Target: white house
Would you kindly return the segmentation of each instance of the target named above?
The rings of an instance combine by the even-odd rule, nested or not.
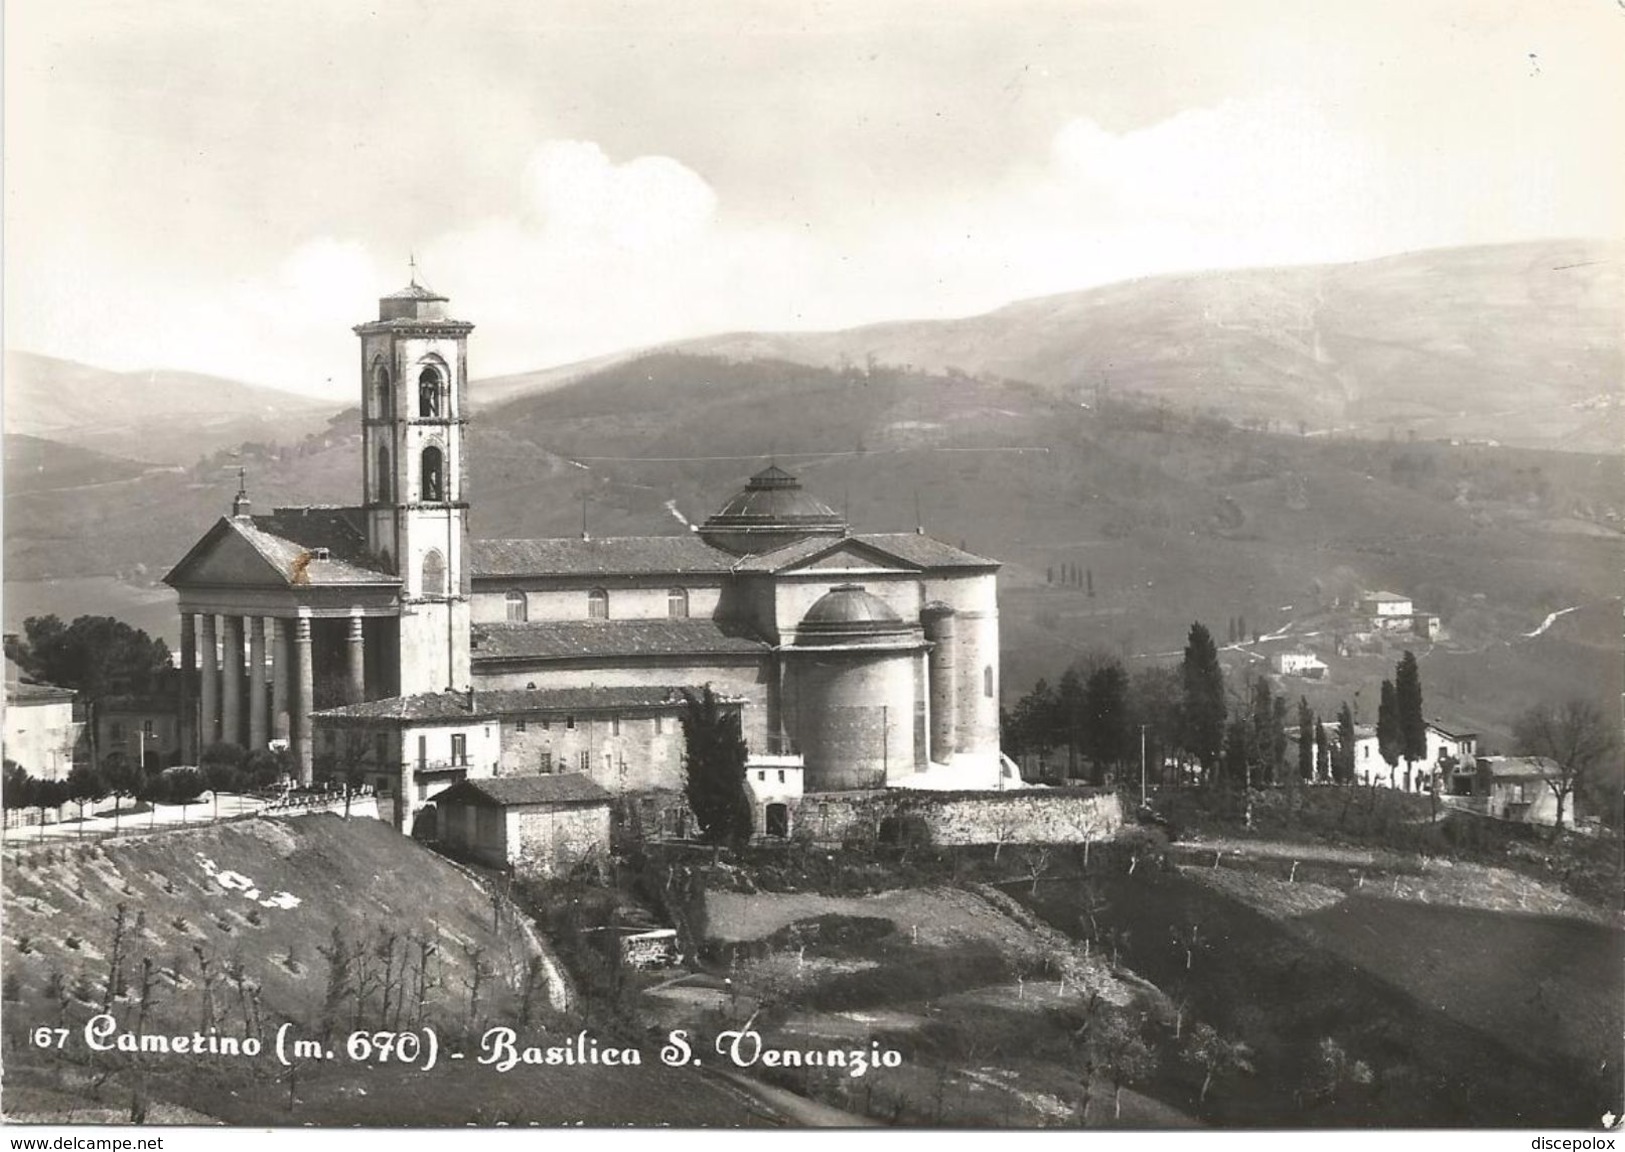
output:
[[[1316,679],[1323,678],[1328,670],[1328,666],[1317,657],[1313,652],[1301,651],[1282,651],[1273,654],[1271,658],[1272,669],[1278,674],[1302,676]]]
[[[1411,598],[1385,591],[1363,592],[1360,604],[1360,613],[1373,618],[1389,618],[1410,617],[1414,615],[1414,607]]]

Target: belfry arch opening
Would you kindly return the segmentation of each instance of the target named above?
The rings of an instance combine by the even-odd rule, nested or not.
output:
[[[444,454],[438,446],[430,445],[423,450],[421,458],[420,479],[420,500],[427,502],[437,502],[446,499],[444,483]]]
[[[445,376],[436,365],[427,365],[420,371],[418,379],[419,405],[419,418],[439,418],[445,414]]]
[[[422,594],[427,597],[440,597],[446,595],[446,567],[444,558],[438,549],[431,549],[424,557],[422,564]]]

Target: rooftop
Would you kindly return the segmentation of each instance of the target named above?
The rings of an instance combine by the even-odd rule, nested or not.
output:
[[[554,660],[669,656],[758,655],[768,646],[743,629],[728,627],[708,619],[661,618],[630,620],[585,620],[506,624],[474,624],[471,656],[476,663],[509,659],[549,659]]]
[[[395,697],[326,709],[312,713],[317,719],[422,722],[447,721],[470,721],[491,716],[491,711],[483,706],[483,700],[470,701],[470,693],[457,690]]]
[[[608,804],[612,799],[611,795],[585,775],[577,773],[563,774],[513,776],[463,780],[435,796],[435,802],[442,806],[449,802],[459,802],[507,807],[512,806],[550,804]]]
[[[474,540],[471,544],[471,570],[475,580],[540,576],[684,575],[727,574],[736,557],[707,543],[697,535],[589,538],[499,539]]]

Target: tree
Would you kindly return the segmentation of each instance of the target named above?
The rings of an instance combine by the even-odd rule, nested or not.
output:
[[[1114,659],[1101,664],[1089,675],[1085,688],[1085,749],[1098,769],[1104,766],[1118,767],[1127,759],[1129,745],[1127,692],[1128,676],[1121,663]]]
[[[1181,670],[1183,692],[1182,703],[1182,723],[1185,748],[1200,760],[1205,771],[1210,773],[1217,768],[1224,735],[1226,710],[1223,673],[1218,661],[1217,648],[1207,628],[1197,621],[1191,625]]]
[[[179,767],[166,770],[157,777],[164,802],[182,806],[183,824],[186,819],[186,808],[200,796],[206,787],[206,781],[198,769],[190,767]]]
[[[1306,1087],[1311,1098],[1327,1101],[1332,1101],[1346,1084],[1369,1085],[1373,1079],[1372,1070],[1366,1062],[1350,1058],[1345,1049],[1331,1037],[1325,1037],[1319,1042],[1314,1063],[1309,1070]]]
[[[1056,701],[1056,734],[1066,745],[1068,753],[1067,779],[1077,776],[1079,753],[1085,741],[1085,721],[1087,705],[1085,683],[1079,667],[1075,664],[1066,670],[1061,679]]]
[[[685,794],[704,840],[714,845],[747,843],[752,832],[752,814],[745,781],[747,747],[742,735],[740,714],[737,708],[724,708],[708,684],[699,697],[686,690],[683,694],[685,706],[681,721],[686,741]]]
[[[1198,1023],[1191,1031],[1183,1058],[1205,1071],[1199,1100],[1203,1101],[1215,1078],[1227,1075],[1233,1072],[1252,1073],[1251,1050],[1244,1042],[1225,1039],[1210,1024]]]
[[[1357,738],[1351,706],[1345,700],[1340,709],[1338,715],[1338,747],[1333,763],[1335,780],[1339,783],[1350,783],[1354,781]]]
[[[1104,1017],[1092,1030],[1091,1037],[1095,1066],[1103,1067],[1113,1084],[1114,1119],[1121,1119],[1121,1091],[1124,1086],[1142,1082],[1155,1072],[1157,1061],[1156,1054],[1143,1035],[1142,1018],[1114,1012]]]
[[[1315,719],[1314,714],[1308,705],[1306,697],[1300,696],[1297,712],[1298,750],[1298,773],[1301,780],[1308,781],[1313,779],[1314,765],[1313,730]]]
[[[1378,751],[1390,768],[1396,767],[1402,753],[1403,746],[1400,728],[1395,687],[1392,681],[1386,679],[1382,682],[1377,724]]]
[[[22,637],[8,639],[4,652],[32,679],[80,691],[93,699],[116,692],[138,692],[148,688],[154,675],[170,667],[170,654],[166,643],[109,616],[80,616],[67,626],[55,615],[25,619]]]
[[[42,779],[33,781],[28,791],[30,798],[30,806],[40,811],[40,839],[44,838],[45,812],[50,809],[58,809],[69,800],[67,781],[57,780]]]
[[[1165,765],[1180,742],[1181,683],[1178,669],[1166,666],[1150,666],[1134,670],[1130,677],[1128,694],[1131,734],[1144,726],[1148,771],[1153,771],[1160,765]]]
[[[67,778],[67,789],[69,797],[79,806],[80,835],[82,836],[85,806],[108,796],[108,785],[99,772],[87,761],[75,765]]]
[[[1056,744],[1055,725],[1057,706],[1056,694],[1046,680],[1040,679],[1032,691],[1019,699],[1011,715],[1009,724],[1004,730],[1008,733],[1013,751],[1017,755],[1042,752]]]
[[[1546,757],[1556,764],[1556,775],[1545,780],[1558,802],[1553,837],[1561,833],[1565,805],[1576,789],[1617,761],[1619,739],[1614,726],[1609,723],[1601,708],[1589,700],[1573,698],[1558,706],[1548,702],[1533,705],[1513,723],[1514,744],[1521,754]]]
[[[119,826],[123,798],[129,798],[133,800],[141,796],[147,784],[147,779],[140,766],[123,753],[113,753],[103,759],[101,773],[107,788],[114,800],[115,832]]]
[[[0,782],[0,798],[3,802],[7,823],[9,826],[12,811],[20,811],[32,807],[32,789],[34,781],[22,766],[7,758],[4,762],[4,771],[3,782]]]
[[[1315,726],[1316,768],[1317,779],[1326,780],[1331,779],[1331,763],[1328,739],[1324,724],[1317,718]]]
[[[1268,680],[1261,676],[1252,684],[1251,703],[1251,757],[1259,770],[1254,777],[1255,782],[1267,784],[1274,782],[1273,765],[1274,734],[1272,728],[1274,720],[1274,699]]]
[[[1395,702],[1400,744],[1400,755],[1406,760],[1408,784],[1411,780],[1414,761],[1425,760],[1427,751],[1426,732],[1419,668],[1412,651],[1406,650],[1397,666],[1394,684]]]
[[[1272,783],[1279,782],[1285,778],[1285,772],[1287,739],[1286,732],[1287,701],[1284,695],[1275,696],[1272,704],[1270,758],[1270,771],[1269,778]]]

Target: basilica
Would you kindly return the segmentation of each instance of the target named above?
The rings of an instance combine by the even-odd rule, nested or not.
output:
[[[254,510],[246,490],[165,578],[180,596],[184,682],[198,684],[197,728],[187,733],[186,761],[215,741],[289,749],[305,783],[324,765],[345,764],[377,788],[382,813],[407,830],[422,807],[451,786],[517,776],[546,792],[544,777],[570,776],[569,797],[633,798],[682,790],[684,693],[706,688],[741,717],[760,831],[783,835],[803,794],[899,787],[998,788],[1009,767],[999,753],[998,564],[919,533],[861,533],[776,465],[759,471],[688,535],[474,540],[469,533],[467,342],[473,325],[449,317],[446,298],[415,283],[381,300],[377,319],[358,325],[362,387],[361,504]]]

